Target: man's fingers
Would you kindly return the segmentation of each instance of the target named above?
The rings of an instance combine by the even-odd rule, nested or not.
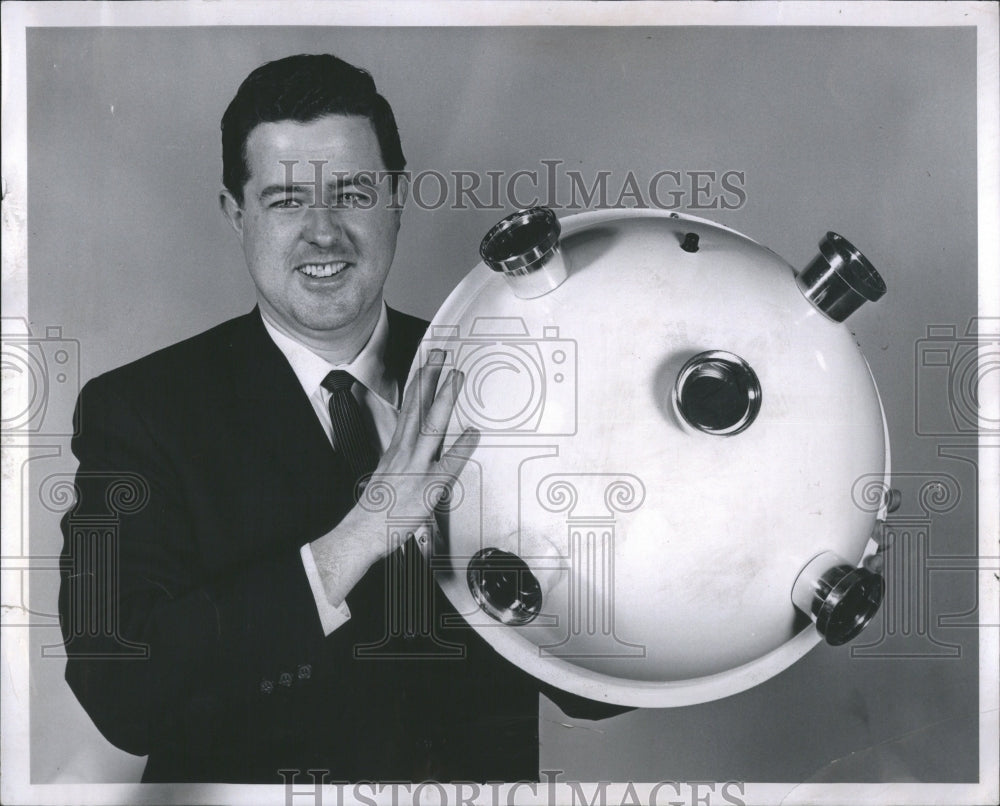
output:
[[[460,391],[464,382],[464,373],[456,370],[450,372],[440,388],[430,407],[426,412],[421,422],[420,435],[418,439],[415,454],[428,462],[435,461],[438,455]]]
[[[448,450],[442,455],[439,465],[442,470],[453,477],[457,477],[479,445],[481,434],[478,429],[471,427],[465,429]]]
[[[400,416],[393,442],[414,441],[423,429],[423,422],[434,400],[445,358],[445,351],[433,348],[428,355],[428,359],[423,366],[419,368],[413,380],[405,391],[400,413]]]

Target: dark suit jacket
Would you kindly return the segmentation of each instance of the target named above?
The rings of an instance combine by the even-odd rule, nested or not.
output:
[[[377,644],[387,635],[386,576],[397,556],[377,563],[347,598],[353,619],[325,638],[299,554],[302,545],[333,528],[354,503],[341,466],[294,374],[255,311],[88,382],[77,405],[78,504],[64,517],[64,567],[59,603],[68,656],[66,680],[103,734],[120,749],[149,756],[144,781],[283,782],[281,769],[330,769],[327,781],[390,780],[536,780],[538,774],[537,683],[499,657],[467,626],[440,627],[440,619],[453,611],[434,586],[436,637],[458,649],[461,657],[413,658],[414,652],[441,649],[426,637],[394,637],[372,658],[356,658],[354,647]],[[390,310],[388,367],[403,381],[427,323]]]

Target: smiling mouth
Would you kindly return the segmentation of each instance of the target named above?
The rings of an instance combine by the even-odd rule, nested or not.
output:
[[[311,278],[326,278],[334,276],[340,273],[348,267],[349,263],[340,261],[325,263],[308,263],[297,267],[295,270]]]

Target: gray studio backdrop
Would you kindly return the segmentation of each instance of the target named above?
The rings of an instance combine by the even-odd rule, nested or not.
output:
[[[972,344],[962,338],[977,305],[975,29],[665,28],[305,28],[33,29],[28,32],[30,318],[33,332],[79,353],[79,376],[53,386],[45,422],[68,424],[79,382],[250,309],[254,297],[236,241],[216,208],[220,177],[219,117],[243,76],[262,62],[293,53],[330,51],[368,68],[395,109],[412,170],[543,171],[541,160],[558,160],[592,180],[602,170],[648,178],[662,170],[743,171],[746,200],[739,208],[696,211],[753,237],[800,267],[812,256],[821,233],[833,228],[858,244],[886,276],[889,294],[850,320],[882,390],[904,502],[900,514],[928,557],[960,557],[976,553],[976,478],[968,431],[949,417],[947,365]],[[576,780],[971,781],[977,776],[978,724],[975,573],[939,564],[923,586],[906,588],[901,570],[889,583],[898,605],[859,639],[864,649],[819,647],[789,670],[755,689],[714,703],[677,709],[636,711],[597,724],[571,720],[546,700],[540,705],[542,766]],[[53,569],[32,574],[31,781],[136,780],[143,762],[116,751],[98,734],[64,683],[56,621],[57,573]],[[405,215],[387,299],[398,308],[429,318],[475,261],[480,235],[509,210],[423,210],[410,206]],[[43,481],[76,465],[56,427],[30,466],[31,555],[43,559],[59,553],[58,506],[44,500]],[[954,479],[956,492],[948,502],[919,492],[935,476]],[[946,360],[923,367],[920,350],[931,346]],[[629,327],[628,321],[611,312],[603,327]]]

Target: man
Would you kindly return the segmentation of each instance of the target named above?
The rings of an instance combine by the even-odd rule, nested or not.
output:
[[[462,379],[429,362],[403,396],[403,385],[426,323],[390,309],[382,299],[407,190],[402,149],[391,109],[366,72],[327,55],[290,57],[259,67],[244,81],[222,119],[224,181],[220,206],[241,243],[260,304],[252,312],[91,381],[82,390],[77,408],[78,503],[64,518],[64,568],[59,604],[68,657],[66,679],[100,730],[121,749],[149,756],[143,781],[283,782],[291,770],[330,770],[327,781],[538,779],[537,683],[503,660],[457,618],[435,586],[423,585],[432,630],[388,630],[400,578],[427,579],[426,529],[388,540],[382,516],[355,504],[365,478],[392,480],[396,495],[420,502],[428,478],[458,473],[478,440],[471,430],[447,447],[441,439]],[[111,505],[118,516],[112,541],[101,543],[86,526]],[[434,520],[431,501],[421,510],[428,526]]]

